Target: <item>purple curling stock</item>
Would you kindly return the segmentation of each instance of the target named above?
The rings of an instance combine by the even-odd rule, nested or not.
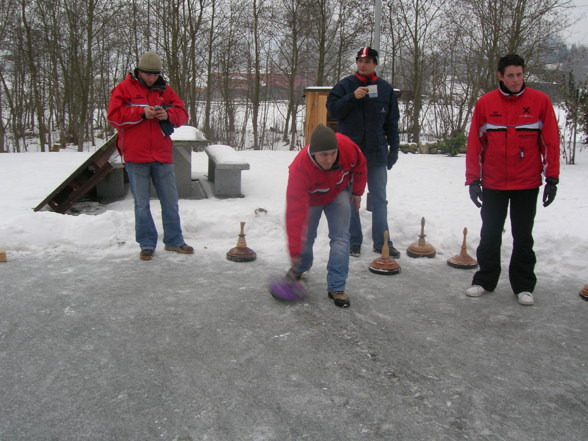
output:
[[[282,276],[273,278],[270,281],[268,287],[270,294],[275,298],[282,301],[293,302],[304,300],[307,294],[306,290],[300,282]]]

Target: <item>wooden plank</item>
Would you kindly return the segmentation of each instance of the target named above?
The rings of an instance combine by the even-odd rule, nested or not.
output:
[[[48,196],[34,209],[35,212],[40,210],[47,205],[51,209],[59,213],[64,213],[78,201],[110,172],[114,168],[110,162],[110,158],[116,151],[116,143],[117,135],[113,135]]]
[[[309,87],[305,89],[306,106],[305,125],[304,132],[305,144],[309,144],[311,136],[316,127],[320,124],[326,125],[336,131],[338,127],[337,121],[330,117],[326,108],[326,104],[331,87]]]

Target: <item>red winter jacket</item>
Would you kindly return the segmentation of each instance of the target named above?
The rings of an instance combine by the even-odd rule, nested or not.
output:
[[[287,189],[286,212],[286,225],[290,257],[298,257],[301,253],[307,229],[307,217],[310,206],[325,205],[333,201],[338,194],[348,188],[351,181],[351,193],[359,196],[363,195],[367,180],[367,162],[359,147],[345,135],[336,132],[338,143],[338,157],[331,170],[324,170],[318,165],[310,154],[308,145],[297,155],[289,167],[289,177]]]
[[[550,99],[542,92],[529,88],[525,88],[516,95],[508,95],[500,89],[484,94],[476,104],[469,133],[466,158],[466,186],[480,179],[484,188],[496,190],[517,190],[537,188],[542,184],[541,172],[545,177],[559,178],[560,160],[560,142],[558,125]]]
[[[161,76],[151,88],[138,81],[137,77],[129,73],[127,77],[113,89],[109,104],[107,117],[110,124],[118,130],[118,136],[117,145],[123,156],[124,161],[139,163],[153,162],[172,163],[172,139],[168,136],[164,136],[157,119],[144,119],[142,115],[144,106],[166,105],[172,107],[166,108],[169,116],[169,122],[176,128],[188,122],[188,115],[183,102],[171,87],[167,85]]]

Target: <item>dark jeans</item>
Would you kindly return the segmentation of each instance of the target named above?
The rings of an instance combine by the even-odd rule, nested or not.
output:
[[[498,190],[490,190],[483,188],[483,204],[481,210],[482,224],[480,242],[476,252],[479,265],[479,269],[474,275],[472,284],[481,286],[488,291],[492,291],[496,288],[501,271],[501,255],[502,233],[510,202],[510,216],[513,241],[513,248],[509,268],[509,278],[511,286],[515,294],[526,291],[533,292],[537,280],[534,271],[536,257],[533,249],[534,241],[532,233],[539,189],[502,191]]]

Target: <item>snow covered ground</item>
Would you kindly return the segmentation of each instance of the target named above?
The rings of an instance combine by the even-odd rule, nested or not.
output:
[[[81,253],[86,256],[136,259],[139,247],[134,240],[133,200],[130,194],[123,200],[100,207],[91,204],[78,215],[62,215],[49,211],[33,212],[34,208],[82,163],[91,154],[64,151],[57,153],[25,153],[0,155],[0,249],[6,250],[9,256],[19,252],[43,255],[47,253]],[[239,153],[251,164],[251,169],[242,173],[242,188],[245,198],[226,199],[180,200],[180,210],[186,241],[195,247],[196,253],[224,259],[226,251],[235,246],[241,220],[246,222],[245,229],[247,245],[268,260],[288,264],[284,226],[285,192],[289,165],[296,153],[287,151],[247,151]],[[421,218],[425,217],[426,240],[435,247],[439,255],[448,258],[460,252],[464,226],[468,228],[467,242],[470,254],[474,255],[481,223],[478,210],[470,200],[464,182],[464,156],[401,154],[398,162],[389,174],[389,223],[394,244],[402,252],[419,238]],[[588,244],[585,218],[588,212],[588,151],[578,152],[577,165],[563,165],[556,201],[548,209],[539,206],[535,224],[536,251],[538,258],[537,272],[547,271],[557,278],[572,276],[587,278]],[[207,158],[204,152],[193,152],[192,157],[192,177],[203,179],[207,171]],[[327,253],[326,224],[321,222],[316,253]],[[510,227],[507,220],[503,245],[504,258],[509,259],[511,247]],[[364,237],[370,238],[370,214],[362,208]],[[159,231],[161,227],[158,200],[152,200],[152,209]],[[364,241],[364,253],[371,253],[371,243]]]

